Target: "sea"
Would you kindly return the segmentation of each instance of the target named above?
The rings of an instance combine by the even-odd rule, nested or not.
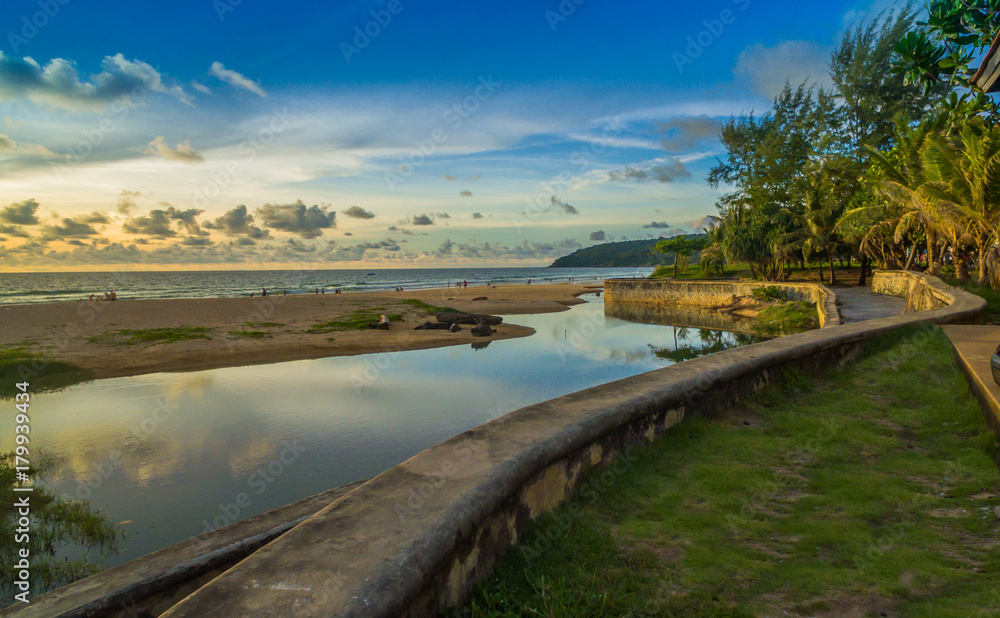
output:
[[[232,271],[15,273],[0,273],[0,305],[74,301],[114,291],[120,300],[141,299],[242,297],[267,289],[269,293],[313,294],[320,288],[329,293],[336,289],[348,292],[392,290],[398,287],[408,290],[441,288],[465,282],[470,286],[517,284],[586,283],[599,283],[606,278],[647,277],[653,269],[645,267],[620,268],[559,268],[537,267],[530,268],[369,269],[339,270],[254,270]]]

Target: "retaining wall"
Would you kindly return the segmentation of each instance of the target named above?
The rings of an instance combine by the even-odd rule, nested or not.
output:
[[[922,276],[917,283],[934,289],[923,293],[947,298],[948,306],[915,313],[815,330],[706,356],[517,410],[429,449],[357,487],[246,558],[163,613],[167,617],[240,616],[428,616],[462,603],[474,585],[492,572],[495,562],[518,540],[533,519],[554,508],[580,488],[585,472],[597,466],[606,466],[593,489],[599,492],[601,479],[621,473],[628,467],[627,448],[653,439],[690,415],[712,415],[767,385],[787,366],[806,371],[842,364],[858,353],[871,336],[916,324],[976,321],[986,307],[984,300]],[[106,575],[100,574],[78,583],[84,585]]]
[[[773,286],[781,288],[790,299],[815,303],[821,329],[841,324],[834,293],[824,286],[816,283],[748,282],[703,280],[642,279],[613,279],[605,281],[605,301],[614,304],[645,304],[668,305],[680,308],[694,308],[709,309],[731,305],[735,298],[751,298],[755,289]]]
[[[872,280],[872,291],[876,293],[901,297],[907,299],[905,311],[921,311],[945,307],[953,302],[955,288],[946,284],[938,278],[913,271],[875,271]]]

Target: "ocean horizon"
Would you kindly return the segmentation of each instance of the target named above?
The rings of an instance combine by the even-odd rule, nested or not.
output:
[[[344,293],[393,290],[399,287],[408,290],[442,288],[464,282],[471,286],[526,284],[529,280],[534,284],[601,282],[604,278],[645,277],[653,271],[652,267],[608,268],[566,268],[535,267],[531,268],[469,268],[266,270],[65,272],[0,273],[0,305],[10,305],[74,301],[114,291],[120,300],[237,297],[261,293],[265,288],[269,293],[314,294],[318,288],[329,292],[340,288]]]

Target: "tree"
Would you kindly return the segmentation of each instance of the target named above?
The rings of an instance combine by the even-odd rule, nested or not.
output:
[[[1000,128],[994,126],[979,128],[968,125],[956,137],[950,138],[940,135],[928,140],[922,152],[927,178],[923,191],[937,202],[939,209],[949,214],[946,218],[974,244],[978,252],[979,284],[984,286],[989,279],[987,252],[1000,238]]]
[[[776,220],[786,220],[794,223],[794,230],[785,234],[784,241],[790,248],[800,251],[807,262],[813,254],[819,254],[827,258],[830,274],[829,281],[831,285],[837,283],[834,268],[834,255],[840,248],[842,240],[837,230],[837,224],[844,209],[846,194],[850,191],[845,180],[839,175],[839,171],[826,166],[812,165],[813,171],[807,175],[809,181],[803,192],[801,207],[796,209],[784,208],[776,216]],[[820,279],[824,278],[820,267]]]
[[[894,46],[899,58],[894,64],[893,72],[902,76],[906,84],[916,85],[928,92],[943,85],[955,95],[944,102],[943,110],[958,123],[977,115],[996,119],[998,112],[997,103],[979,90],[971,81],[975,73],[972,63],[983,55],[1000,29],[1000,0],[931,0],[927,6],[928,19],[918,23],[918,28],[910,31]]]
[[[686,236],[678,236],[670,239],[659,241],[656,246],[656,250],[660,253],[665,254],[673,253],[673,278],[677,279],[677,274],[678,256],[688,258],[696,251],[702,251],[708,242],[706,238]]]

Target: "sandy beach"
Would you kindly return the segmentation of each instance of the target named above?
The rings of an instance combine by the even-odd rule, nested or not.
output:
[[[407,300],[474,313],[509,316],[563,311],[580,301],[577,297],[601,287],[572,284],[553,284],[410,291],[204,299],[120,300],[113,302],[68,302],[0,307],[0,349],[19,348],[78,366],[99,379],[163,371],[181,371],[314,358],[430,348],[528,336],[534,331],[506,318],[490,338],[473,337],[468,326],[456,333],[439,330],[414,330],[420,323],[437,321],[425,307]],[[150,344],[130,342],[126,330],[202,328],[202,338]],[[335,330],[322,327],[327,323],[355,315],[397,315],[389,330]]]

